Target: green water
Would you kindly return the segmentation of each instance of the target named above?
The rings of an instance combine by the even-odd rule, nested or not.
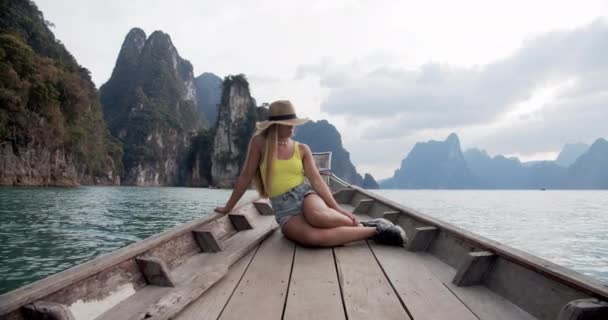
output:
[[[230,195],[230,190],[221,190],[190,188],[146,188],[124,187],[80,187],[78,188],[0,188],[0,293],[6,292],[91,259],[99,255],[113,251],[157,233],[207,214],[216,206],[224,203]]]

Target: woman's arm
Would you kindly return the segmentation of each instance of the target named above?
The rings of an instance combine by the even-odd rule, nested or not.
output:
[[[261,157],[264,143],[264,139],[259,136],[254,136],[251,140],[248,148],[248,152],[245,164],[245,166],[240,174],[230,197],[225,206],[219,206],[215,208],[215,211],[226,214],[232,210],[244,193],[249,187],[259,164]]]
[[[319,195],[329,207],[348,217],[352,220],[354,225],[358,224],[357,218],[351,213],[340,207],[334,198],[329,188],[322,178],[315,164],[310,148],[305,144],[300,144],[300,150],[303,155],[303,163],[305,175],[308,179],[312,187]]]

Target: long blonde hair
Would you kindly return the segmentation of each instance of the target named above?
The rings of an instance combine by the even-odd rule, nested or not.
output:
[[[259,165],[256,169],[256,172],[253,179],[254,186],[261,197],[268,197],[271,190],[267,190],[266,187],[271,188],[272,178],[272,173],[277,151],[278,137],[278,124],[273,124],[263,130],[258,130],[254,133],[254,137],[252,139],[259,135],[264,137],[265,143],[264,155],[261,160],[262,163],[265,157],[266,161],[266,175],[265,179],[266,183],[264,183],[264,179],[262,179],[262,173]]]

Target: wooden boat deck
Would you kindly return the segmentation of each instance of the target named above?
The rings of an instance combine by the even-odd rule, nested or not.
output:
[[[231,267],[227,275],[181,312],[176,318],[180,320],[201,319],[414,319],[536,319],[513,304],[482,286],[457,287],[451,283],[456,271],[428,253],[407,251],[403,248],[379,245],[371,241],[361,241],[333,248],[309,248],[297,245],[286,239],[278,229],[267,239]],[[362,220],[369,217],[358,215]]]
[[[383,198],[331,176],[328,182],[338,203],[358,216],[360,220],[383,217],[404,228],[410,238],[405,248],[379,245],[372,241],[362,241],[332,248],[306,248],[287,240],[278,229],[270,204],[264,199],[246,201],[226,215],[216,213],[200,218],[121,249],[20,288],[0,296],[0,320],[48,319],[67,320],[94,319],[98,320],[245,319],[489,319],[595,320],[608,318],[608,285],[547,261],[474,234]]]

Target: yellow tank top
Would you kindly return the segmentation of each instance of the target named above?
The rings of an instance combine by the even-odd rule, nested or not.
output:
[[[294,142],[294,151],[292,156],[289,160],[274,159],[274,164],[270,189],[266,182],[266,156],[267,152],[264,152],[264,156],[260,168],[262,176],[262,180],[269,197],[273,197],[283,193],[299,185],[304,182],[304,175],[302,159],[300,155],[298,142]]]

